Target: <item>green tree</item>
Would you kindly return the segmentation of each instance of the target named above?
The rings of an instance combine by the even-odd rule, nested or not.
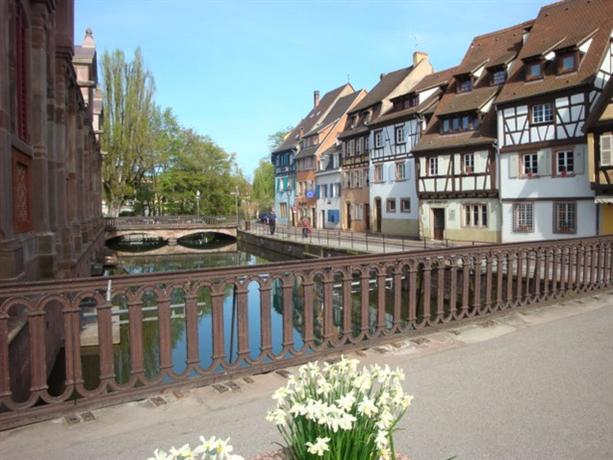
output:
[[[201,215],[229,215],[234,213],[235,199],[232,194],[237,186],[244,188],[240,171],[236,165],[234,155],[229,154],[216,144],[208,137],[199,134],[190,129],[182,129],[179,135],[178,145],[174,147],[173,156],[167,159],[166,169],[160,173],[158,178],[160,198],[164,204],[164,211],[168,214],[197,214],[197,192],[200,191],[199,211]]]
[[[274,168],[272,164],[265,159],[261,159],[254,173],[252,188],[252,197],[256,204],[259,210],[266,210],[271,208],[274,203]]]
[[[152,153],[154,141],[152,133],[152,121],[159,114],[153,100],[153,96],[155,89],[153,77],[145,67],[141,52],[137,49],[132,60],[128,63],[122,51],[105,52],[102,57],[103,89],[103,99],[105,114],[105,132],[102,138],[102,149],[105,154],[102,169],[102,175],[104,195],[111,215],[116,216],[127,199],[134,196],[147,172],[151,169],[153,158]]]
[[[289,133],[294,129],[290,126],[276,132],[268,136],[268,140],[269,150],[272,152],[281,145]]]

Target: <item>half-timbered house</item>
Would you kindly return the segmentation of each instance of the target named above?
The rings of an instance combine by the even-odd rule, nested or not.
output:
[[[427,53],[414,52],[411,66],[385,74],[381,74],[380,80],[364,98],[348,113],[348,121],[345,129],[338,137],[341,142],[342,188],[342,228],[359,231],[372,231],[370,206],[369,177],[369,156],[371,151],[370,130],[369,123],[388,111],[392,104],[391,99],[408,92],[425,76],[433,72]]]
[[[613,78],[608,78],[608,82],[604,88],[601,95],[586,121],[584,130],[587,134],[588,156],[588,175],[591,186],[595,193],[595,201],[597,208],[597,224],[598,234],[605,235],[613,235]],[[609,45],[609,59],[604,61],[604,70],[610,76],[613,65],[613,39]]]
[[[506,79],[508,68],[515,58],[522,44],[522,30],[531,23],[525,23],[483,35],[474,38],[460,65],[453,70],[453,78],[437,106],[433,117],[420,140],[413,150],[418,160],[418,195],[420,202],[421,233],[424,238],[493,242],[500,241],[500,215],[499,194],[496,159],[496,116],[493,103]]]
[[[419,237],[419,211],[416,182],[415,165],[412,150],[417,143],[422,130],[426,127],[452,75],[452,68],[426,76],[409,92],[391,99],[392,106],[386,113],[369,123],[371,152],[370,157],[370,206],[372,210],[373,221],[372,228],[373,232]]]
[[[314,91],[313,100],[313,107],[309,112],[287,136],[281,144],[271,154],[271,160],[275,170],[275,202],[274,206],[278,223],[296,225],[299,221],[298,209],[296,205],[297,171],[296,157],[302,148],[306,147],[306,143],[302,138],[309,132],[325,117],[332,106],[339,98],[354,92],[350,84],[345,84],[325,94],[321,101],[319,91]],[[301,189],[301,195],[306,195],[306,189]],[[310,189],[314,191],[314,184],[311,184]]]
[[[502,238],[503,242],[534,240],[595,235],[597,222],[594,195],[586,171],[587,142],[583,129],[586,117],[595,105],[602,88],[610,74],[610,40],[613,21],[613,3],[609,0],[568,0],[543,7],[532,25],[526,26],[523,31],[523,45],[518,59],[510,69],[509,77],[496,101],[498,120],[498,143],[500,154],[501,197],[502,207]],[[609,71],[606,78],[597,75],[603,66]]]
[[[337,229],[340,228],[341,186],[340,147],[337,142],[332,146],[321,154],[316,175],[317,212],[318,216],[317,223],[319,228]]]
[[[302,222],[306,218],[313,227],[321,227],[323,223],[319,221],[320,215],[317,211],[317,191],[315,181],[315,173],[318,169],[321,153],[335,145],[338,133],[344,129],[347,112],[361,100],[367,94],[364,90],[353,92],[351,85],[347,84],[343,88],[350,88],[352,92],[341,97],[336,97],[334,93],[330,94],[331,104],[326,100],[327,94],[320,104],[323,115],[310,131],[304,134],[301,143],[301,149],[296,155],[296,205],[299,217]]]

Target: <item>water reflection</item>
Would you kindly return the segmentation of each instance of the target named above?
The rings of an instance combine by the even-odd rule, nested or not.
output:
[[[264,263],[269,261],[254,252],[241,250],[234,253],[212,253],[204,255],[160,256],[120,256],[120,273],[134,274],[239,265],[250,266]],[[157,297],[151,291],[143,295],[142,328],[144,372],[147,378],[155,378],[160,372],[160,333]],[[177,373],[185,372],[187,365],[186,299],[182,289],[175,289],[170,296],[170,333],[172,370]],[[128,301],[125,297],[117,295],[113,300],[113,313],[117,322],[119,341],[113,346],[116,380],[119,384],[129,381],[132,366],[130,349],[131,335]],[[213,346],[211,293],[208,288],[200,288],[196,297],[198,320],[197,325],[200,366],[206,369],[212,364]],[[360,279],[356,274],[352,280],[351,299],[351,321],[354,336],[358,336],[363,330],[374,331],[377,320],[376,309],[377,291],[376,278],[371,277],[369,287],[369,308],[364,319],[361,314]],[[223,295],[223,314],[225,355],[228,362],[235,362],[238,358],[238,329],[234,287],[226,285]],[[261,295],[258,282],[252,281],[247,287],[248,346],[252,359],[261,354]],[[304,290],[301,279],[297,277],[291,289],[291,337],[295,349],[301,349],[304,344],[305,321],[304,306]],[[279,355],[283,348],[283,288],[280,280],[276,279],[271,282],[271,324],[272,354]],[[313,332],[315,344],[319,343],[323,337],[324,319],[324,282],[317,276],[313,286]],[[95,388],[99,380],[99,347],[82,348],[83,371],[87,388]],[[332,284],[332,316],[334,332],[340,336],[343,326],[343,300],[342,277],[338,273]],[[390,277],[385,281],[386,325],[391,328],[394,292]],[[407,299],[403,292],[402,301],[405,306]]]

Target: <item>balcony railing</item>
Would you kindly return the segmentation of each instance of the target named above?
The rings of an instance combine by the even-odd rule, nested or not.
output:
[[[369,346],[399,337],[410,337],[416,331],[578,294],[610,286],[613,236],[432,250],[427,251],[330,258],[180,272],[0,285],[0,429],[14,426],[66,411],[140,398],[150,393],[181,385],[202,384],[301,363],[319,356]]]

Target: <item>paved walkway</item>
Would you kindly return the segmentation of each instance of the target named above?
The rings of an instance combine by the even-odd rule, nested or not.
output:
[[[368,350],[361,361],[402,366],[407,374],[406,389],[416,397],[397,435],[397,445],[416,460],[442,460],[455,455],[459,459],[578,459],[603,460],[613,458],[613,292],[551,306],[511,313],[491,321],[479,322],[426,336],[427,341],[406,341],[377,350]],[[247,457],[274,447],[272,443],[279,440],[275,428],[264,420],[265,410],[272,406],[271,393],[285,381],[279,374],[254,376],[253,383],[238,381],[240,389],[219,394],[211,386],[163,396],[168,403],[156,407],[149,400],[95,411],[96,420],[69,425],[62,419],[0,433],[0,457],[4,459],[145,459],[157,447],[166,448],[197,441],[199,434],[231,436],[235,450]]]
[[[268,225],[254,222],[250,222],[248,233],[259,235],[286,241],[311,244],[338,249],[351,250],[366,253],[388,253],[404,251],[417,251],[427,249],[436,249],[448,247],[470,246],[485,243],[466,241],[438,240],[419,240],[414,238],[348,231],[320,229],[312,229],[306,238],[302,233],[303,228],[283,225],[277,226],[274,235],[271,235]]]

